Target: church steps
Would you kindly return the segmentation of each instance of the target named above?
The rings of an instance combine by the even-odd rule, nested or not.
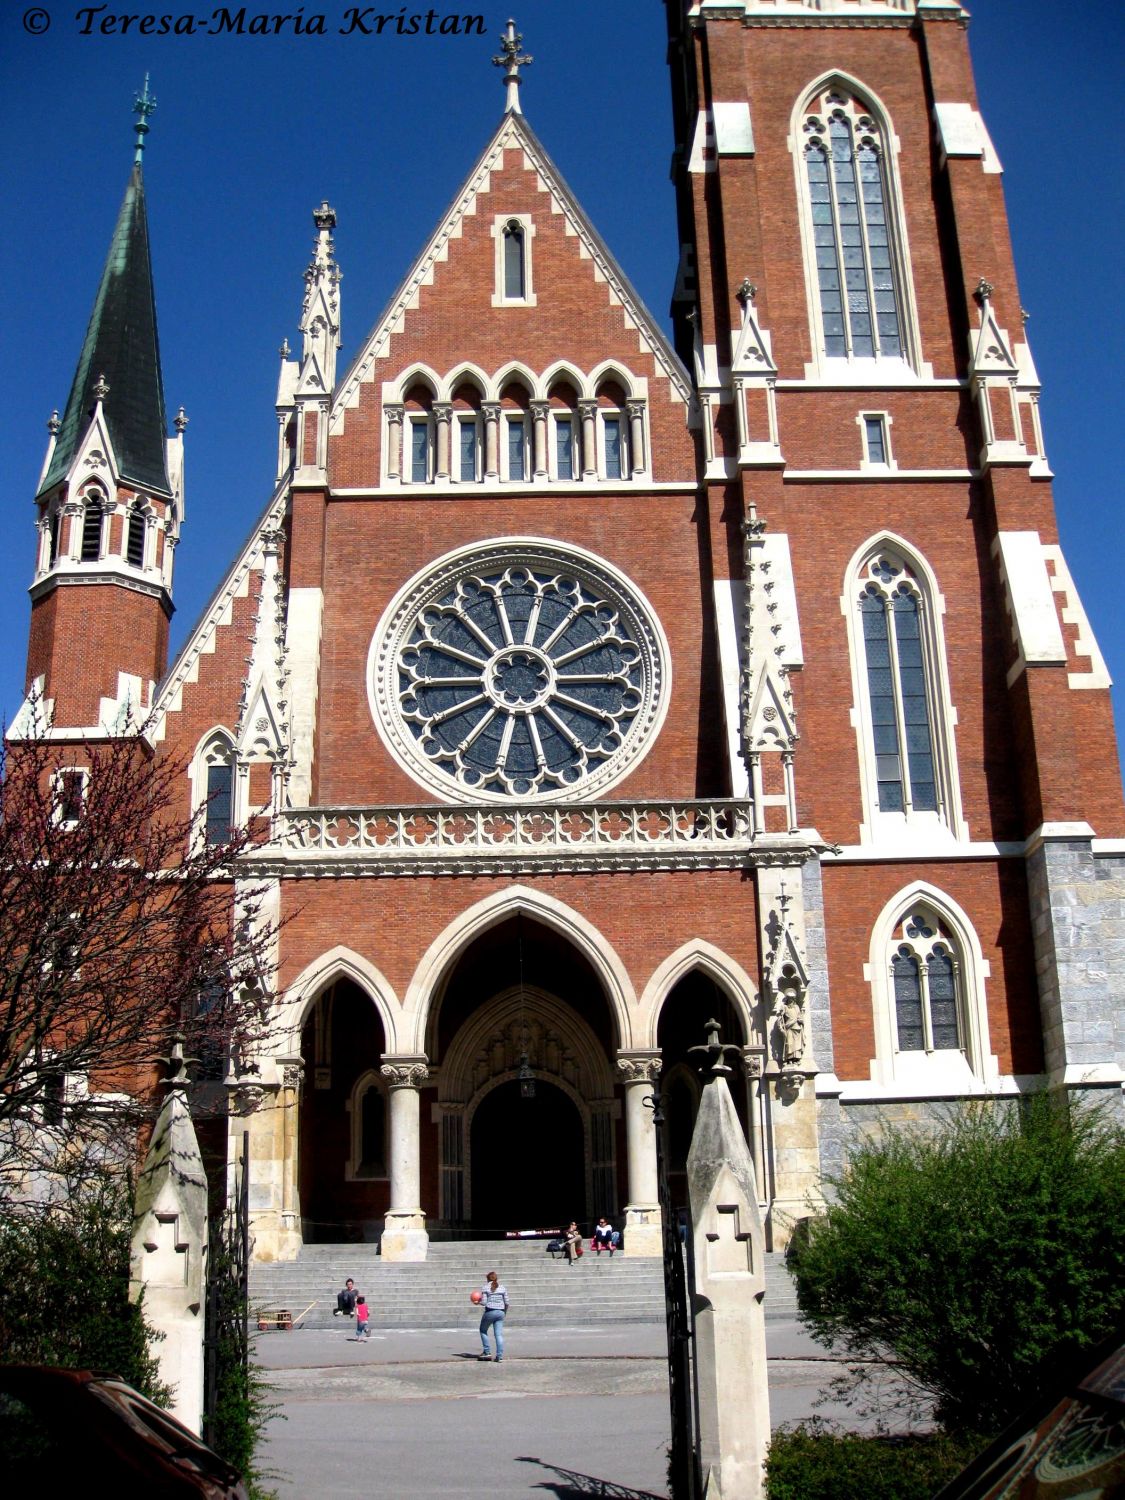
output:
[[[627,1322],[663,1322],[664,1294],[660,1262],[649,1259],[587,1254],[574,1267],[548,1256],[542,1243],[486,1242],[432,1243],[426,1263],[383,1262],[372,1245],[316,1245],[304,1247],[294,1262],[253,1263],[250,1274],[250,1300],[252,1309],[285,1307],[297,1315],[310,1301],[317,1304],[303,1321],[303,1327],[344,1327],[344,1320],[334,1318],[335,1294],[349,1275],[370,1302],[375,1326],[405,1328],[459,1325],[474,1320],[468,1292],[482,1283],[486,1269],[497,1269],[510,1294],[513,1316],[528,1326],[579,1326]],[[770,1319],[795,1316],[795,1292],[782,1255],[766,1255],[767,1313]]]

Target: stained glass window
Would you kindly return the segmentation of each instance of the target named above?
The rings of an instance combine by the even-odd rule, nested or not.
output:
[[[882,556],[868,567],[869,578],[859,598],[879,812],[934,812],[939,807],[926,655],[923,641],[920,602],[916,587],[900,563]]]
[[[913,912],[900,926],[896,939],[897,947],[891,959],[897,1045],[899,1051],[925,1051],[960,1050],[962,1046],[958,967],[954,959],[952,942],[943,938],[940,921],[928,912]]]
[[[868,358],[877,355],[899,357],[903,354],[900,299],[896,284],[884,152],[875,122],[856,102],[833,95],[829,102],[835,104],[826,122],[815,114],[806,118],[805,162],[824,350],[828,357]]]
[[[379,720],[426,778],[486,798],[551,796],[585,785],[601,785],[636,752],[662,698],[663,666],[654,631],[638,599],[618,580],[544,544],[527,544],[518,557],[503,547],[459,568],[446,584],[423,585],[392,621],[383,667],[387,708]]]

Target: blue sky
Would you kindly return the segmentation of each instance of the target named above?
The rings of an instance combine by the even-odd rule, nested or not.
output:
[[[44,0],[53,24],[43,35],[26,34],[21,0],[0,16],[0,83],[8,237],[4,396],[0,404],[6,544],[0,553],[0,715],[9,720],[22,696],[34,539],[32,504],[52,408],[63,408],[132,156],[131,102],[148,70],[157,102],[145,167],[168,415],[182,403],[188,412],[186,522],[177,560],[172,648],[177,650],[268,495],[275,466],[277,346],[294,332],[313,233],[310,209],[326,196],[338,211],[337,252],[343,270],[344,368],[495,126],[504,102],[499,71],[488,64],[511,6],[483,5],[487,37],[81,35],[75,0]],[[1064,549],[1120,695],[1125,691],[1125,618],[1122,613],[1123,479],[1115,433],[1122,429],[1120,249],[1125,227],[1125,177],[1110,118],[1125,60],[1125,7],[1112,0],[977,0],[970,32],[983,112],[1002,161],[1030,342],[1043,384],[1042,411]],[[535,59],[522,94],[527,116],[655,315],[665,318],[677,257],[669,169],[672,141],[662,5],[656,0],[521,0],[516,20]],[[327,14],[330,31],[347,9],[342,0],[276,6],[279,13]],[[181,0],[140,0],[104,10],[208,13]],[[470,8],[434,0],[438,14]]]

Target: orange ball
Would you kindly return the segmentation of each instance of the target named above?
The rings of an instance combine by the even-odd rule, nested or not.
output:
[[[483,1299],[482,1293],[478,1290],[475,1289],[470,1292],[470,1301],[475,1305],[479,1305]]]

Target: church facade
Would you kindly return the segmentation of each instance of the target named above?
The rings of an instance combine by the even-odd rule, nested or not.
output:
[[[167,663],[173,560],[183,518],[181,419],[167,439],[139,159],[132,173],[65,416],[54,427],[41,482],[26,710],[10,732],[18,740],[37,705],[73,749],[140,718],[153,753],[184,759],[184,808],[200,809],[202,838],[248,822],[257,832],[237,878],[267,889],[276,921],[277,1025],[253,1071],[228,1071],[230,1159],[247,1131],[256,1254],[291,1258],[306,1241],[381,1237],[384,1256],[422,1260],[431,1236],[492,1234],[607,1216],[624,1227],[626,1253],[660,1253],[654,1086],[664,1095],[663,1156],[676,1203],[700,1087],[689,1054],[713,1016],[743,1058],[735,1092],[773,1245],[780,1248],[856,1140],[880,1121],[931,1121],[953,1101],[1055,1087],[1121,1098],[1125,1049],[1120,929],[1125,899],[1125,818],[1107,674],[1058,541],[1033,359],[1025,339],[996,153],[976,104],[961,6],[940,0],[667,0],[680,244],[670,336],[644,306],[523,114],[521,40],[510,25],[501,43],[505,113],[427,245],[346,365],[333,207],[319,206],[295,352],[283,351],[277,398],[277,466],[268,499],[183,650]]]

